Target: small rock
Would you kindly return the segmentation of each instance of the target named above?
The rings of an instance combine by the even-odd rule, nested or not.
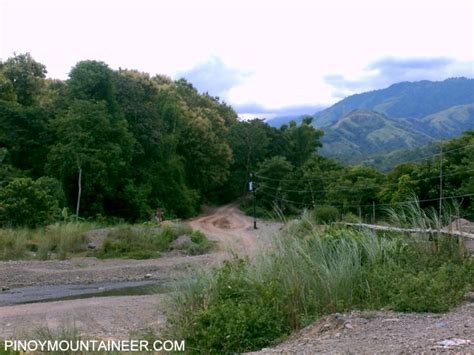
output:
[[[446,328],[446,326],[447,326],[445,322],[440,321],[436,323],[436,327],[441,328]]]
[[[96,249],[96,244],[92,242],[90,242],[87,244],[87,248],[92,250],[95,249]]]
[[[182,250],[187,248],[193,245],[194,244],[192,241],[190,236],[188,235],[181,235],[175,240],[170,244],[171,249],[176,250]]]
[[[1,291],[7,291],[11,288],[5,286],[1,288]]]
[[[354,327],[349,323],[345,323],[344,326],[346,329],[353,329]]]
[[[442,341],[441,341],[437,343],[441,345],[445,348],[454,347],[456,346],[467,345],[471,344],[471,341],[469,340],[457,338],[451,338],[453,339],[449,339]]]
[[[153,276],[150,274],[145,274],[144,278],[147,279],[149,279]]]

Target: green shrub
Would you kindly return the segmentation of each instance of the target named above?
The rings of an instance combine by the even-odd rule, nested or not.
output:
[[[168,251],[172,242],[180,235],[190,235],[193,245],[186,251],[192,255],[203,253],[209,250],[212,244],[201,232],[193,231],[189,226],[179,223],[173,223],[175,224],[167,225],[160,229],[156,228],[127,226],[114,229],[107,236],[103,244],[96,254],[101,258],[111,258],[118,257],[140,259],[146,259],[160,256],[160,252],[164,252]]]
[[[340,214],[337,208],[330,206],[324,206],[320,207],[315,207],[312,211],[313,217],[317,224],[327,224],[335,222],[339,220],[340,218]]]
[[[151,229],[138,229],[128,226],[112,230],[107,236],[98,252],[98,256],[102,258],[108,258],[121,257],[137,259],[146,259],[159,256],[159,250],[163,250],[164,246],[168,244],[168,237],[165,232],[161,234]],[[161,238],[166,239],[166,241],[162,241]]]
[[[196,230],[191,233],[191,240],[193,244],[188,248],[187,252],[191,255],[197,255],[205,253],[212,249],[213,245],[213,243],[200,231]]]
[[[5,187],[0,190],[0,224],[6,226],[21,226],[34,227],[44,225],[52,222],[59,218],[60,212],[59,206],[62,193],[61,188],[58,182],[51,178],[42,178],[35,181],[29,178],[14,178]]]

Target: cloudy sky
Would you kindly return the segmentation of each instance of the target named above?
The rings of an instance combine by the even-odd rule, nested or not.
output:
[[[395,1],[301,0],[223,0],[215,1],[193,0],[68,0],[56,1],[34,0],[0,0],[0,58],[4,60],[16,53],[30,52],[35,59],[46,65],[49,77],[65,79],[72,66],[80,60],[93,59],[105,61],[114,69],[121,68],[137,69],[153,74],[164,74],[174,78],[185,77],[201,91],[220,97],[235,107],[240,114],[276,115],[281,114],[312,113],[321,107],[327,106],[351,94],[384,87],[399,81],[440,80],[455,76],[474,77],[474,8],[472,0],[399,0]]]

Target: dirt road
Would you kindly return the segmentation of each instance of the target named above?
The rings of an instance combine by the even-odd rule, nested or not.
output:
[[[282,224],[280,223],[264,221],[258,221],[257,225],[258,229],[254,231],[252,218],[243,214],[236,206],[231,204],[223,206],[211,211],[209,214],[200,216],[186,222],[194,229],[200,230],[206,234],[210,239],[218,242],[220,251],[227,252],[233,252],[239,255],[247,255],[252,254],[264,246],[266,240],[273,234],[277,233]]]
[[[209,268],[228,257],[230,252],[249,255],[258,248],[259,240],[277,231],[281,224],[274,223],[259,223],[259,229],[254,231],[252,219],[241,213],[235,205],[225,205],[187,222],[192,228],[203,231],[211,240],[217,241],[217,250],[209,254],[197,256],[166,256],[158,259],[142,260],[101,260],[94,258],[75,258],[68,260],[0,262],[0,288],[10,288],[7,292],[13,292],[17,287],[73,284],[92,284],[104,282],[115,282],[143,280],[146,274],[148,280],[165,281],[179,278],[188,268],[203,267]],[[0,307],[0,338],[11,337],[29,333],[36,327],[47,326],[53,330],[61,327],[65,324],[73,322],[79,331],[90,335],[116,338],[127,337],[130,332],[150,329],[157,330],[165,320],[160,306],[164,295],[145,295],[143,296],[125,296],[81,299],[76,300],[14,305]]]

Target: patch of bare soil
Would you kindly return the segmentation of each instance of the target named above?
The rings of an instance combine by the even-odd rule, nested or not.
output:
[[[251,255],[261,248],[264,248],[267,240],[273,235],[275,235],[282,226],[282,223],[263,221],[257,221],[258,230],[254,230],[252,218],[242,213],[236,205],[226,205],[209,211],[208,214],[191,219],[187,223],[194,229],[202,230],[210,239],[218,242],[221,251],[233,252],[239,255]]]
[[[16,287],[70,284],[81,284],[116,281],[129,281],[142,280],[148,274],[147,279],[156,280],[166,280],[178,277],[180,272],[197,265],[210,266],[214,263],[215,259],[211,253],[206,255],[163,257],[158,259],[140,260],[116,259],[105,260],[89,257],[74,258],[69,260],[50,260],[46,261],[30,260],[0,262],[0,288],[12,288]]]
[[[34,331],[46,327],[53,331],[64,328],[75,328],[85,339],[98,338],[128,339],[131,333],[150,331],[158,332],[165,322],[165,318],[160,309],[164,295],[148,295],[144,296],[125,296],[81,299],[77,300],[29,304],[0,307],[0,334],[2,339],[13,337],[17,339],[35,339]]]
[[[326,317],[318,321],[293,335],[283,343],[271,348],[266,348],[250,354],[316,354],[320,353],[349,354],[367,353],[388,354],[451,353],[474,354],[474,303],[468,301],[447,314],[419,313],[402,313],[386,311],[353,312],[345,314],[337,314]]]

